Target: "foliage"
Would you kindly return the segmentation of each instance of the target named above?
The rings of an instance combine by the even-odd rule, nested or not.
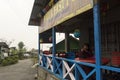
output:
[[[18,53],[19,59],[23,59],[23,57],[24,59],[23,54],[27,51],[23,42],[22,41],[18,43]]]
[[[0,56],[0,65],[2,62],[2,60]]]
[[[23,59],[24,50],[22,49],[23,50],[19,50],[18,53],[19,59]]]
[[[8,65],[8,61],[7,60],[3,60],[1,64],[4,66]]]
[[[10,52],[13,56],[14,55],[18,54],[18,53],[17,49],[11,49]]]
[[[5,66],[17,63],[18,61],[18,57],[19,56],[16,55],[8,57],[3,60],[2,60],[1,64],[3,65],[1,66]]]
[[[18,43],[18,47],[20,50],[24,48],[24,46],[25,46],[23,42],[22,41]]]

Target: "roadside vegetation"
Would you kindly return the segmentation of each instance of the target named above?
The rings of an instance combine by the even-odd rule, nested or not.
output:
[[[0,66],[5,66],[14,64],[18,63],[18,61],[23,59],[30,58],[30,53],[27,53],[27,49],[25,47],[24,43],[22,41],[18,43],[18,48],[14,47],[15,48],[10,48],[9,51],[8,56],[3,58],[0,57]]]
[[[6,57],[6,58],[2,60],[1,65],[4,66],[5,66],[17,63],[18,61],[18,56],[16,55],[17,56],[12,56]]]
[[[33,65],[37,63],[38,63],[38,53],[39,52],[35,51],[35,49],[32,49],[31,52],[31,58],[33,62]]]

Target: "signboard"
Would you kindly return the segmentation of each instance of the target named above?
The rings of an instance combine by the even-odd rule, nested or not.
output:
[[[93,8],[93,0],[61,0],[53,6],[45,15],[43,18],[42,22],[41,20],[41,25],[42,29],[41,27],[42,30],[40,30],[40,34],[41,33],[59,24],[73,17],[86,11],[92,8]]]

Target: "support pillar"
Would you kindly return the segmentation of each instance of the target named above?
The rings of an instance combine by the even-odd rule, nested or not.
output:
[[[40,33],[38,33],[38,54],[39,62],[38,60],[39,63],[39,67],[40,65]]]
[[[99,0],[94,0],[93,14],[94,19],[93,17],[94,21],[94,39],[95,43],[94,41],[95,46],[95,50],[96,64],[96,80],[102,80],[101,71],[100,64],[101,66],[101,33],[100,20],[100,7]]]
[[[52,30],[52,42],[53,46],[52,51],[53,63],[52,61],[53,65],[53,72],[55,72],[55,60],[56,48],[56,34],[55,27],[53,27]]]
[[[38,33],[38,54],[40,54],[40,33]]]
[[[70,50],[69,37],[69,33],[67,31],[65,34],[65,52],[69,52]]]

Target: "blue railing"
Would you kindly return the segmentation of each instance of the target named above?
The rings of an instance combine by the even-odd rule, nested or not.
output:
[[[39,55],[39,58],[40,62],[39,60],[40,64],[39,62],[40,66],[41,66],[45,68],[49,71],[53,73],[58,76],[64,80],[64,79],[75,80],[80,80],[82,78],[84,80],[90,79],[88,78],[90,77],[96,72],[95,65],[95,64],[88,63],[80,62],[73,60],[63,58],[55,57],[54,61],[53,60],[52,57],[52,56],[45,55],[41,54],[43,55]],[[90,72],[86,73],[86,71],[82,68],[85,68],[85,66],[91,67],[92,70]],[[53,71],[53,62],[54,62],[55,66],[55,71]],[[81,77],[78,76],[82,75],[81,76]]]
[[[60,78],[64,80],[82,80],[80,79],[85,80],[87,80],[93,77],[95,80],[96,66],[95,64],[94,64],[82,62],[68,59],[65,58],[55,57],[54,62],[52,57],[53,56],[51,56],[40,54],[39,57],[39,65],[48,71],[53,73],[54,75],[59,77]],[[108,66],[102,66],[102,64],[100,68],[103,70],[113,71],[116,72],[120,73],[120,68]],[[55,67],[55,71],[53,71],[53,64],[53,62],[55,66],[54,67]],[[86,70],[87,69],[89,70]]]

